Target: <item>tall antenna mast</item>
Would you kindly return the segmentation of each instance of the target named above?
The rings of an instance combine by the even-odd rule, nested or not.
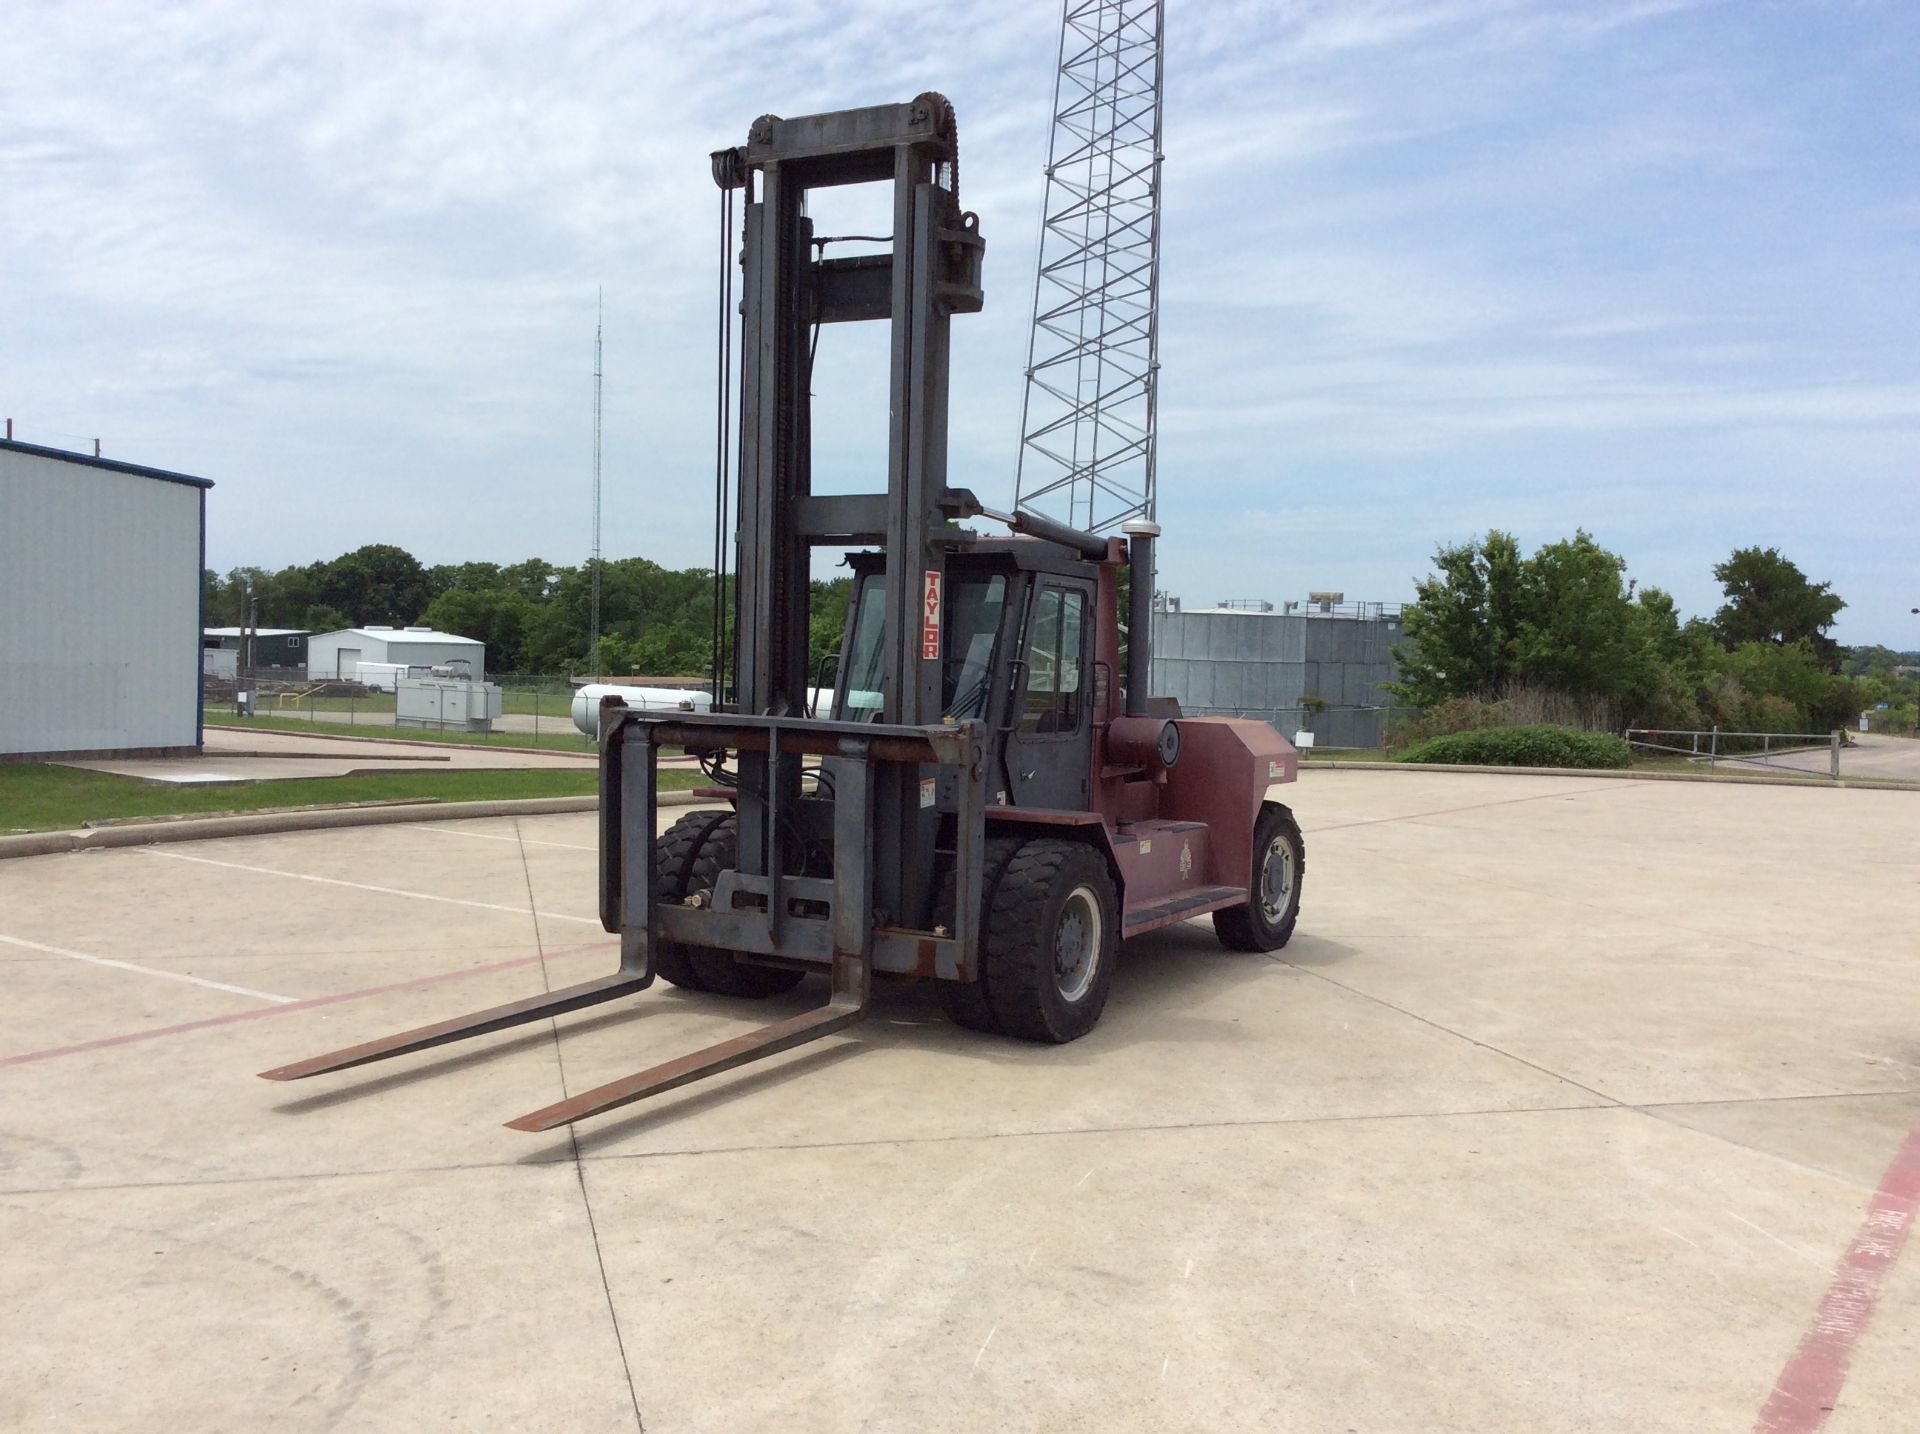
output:
[[[589,656],[591,676],[602,676],[600,668],[600,629],[602,586],[602,548],[601,525],[602,491],[602,385],[603,289],[597,289],[594,369],[593,424],[591,583]]]
[[[1015,503],[1098,533],[1133,519],[1156,517],[1157,310],[1160,231],[1164,0],[1065,0],[1015,490]]]

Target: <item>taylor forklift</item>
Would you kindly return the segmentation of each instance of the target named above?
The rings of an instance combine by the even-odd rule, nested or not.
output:
[[[1298,913],[1304,858],[1300,829],[1268,789],[1297,778],[1296,751],[1263,722],[1180,716],[1174,703],[1147,697],[1155,524],[1128,523],[1121,538],[1094,535],[1029,512],[996,513],[947,479],[949,317],[981,309],[982,234],[957,201],[957,133],[951,104],[932,93],[904,103],[753,123],[747,143],[712,156],[716,184],[744,194],[734,701],[709,713],[637,712],[607,698],[600,747],[600,920],[621,942],[614,974],[263,1073],[270,1080],[315,1076],[587,1007],[667,981],[684,989],[750,999],[789,991],[815,972],[831,981],[824,1005],[520,1116],[510,1127],[542,1132],[836,1033],[869,1012],[875,977],[932,981],[949,1016],[966,1027],[1036,1042],[1069,1042],[1093,1028],[1109,995],[1119,941],[1210,912],[1220,940],[1238,950],[1273,950],[1288,941]],[[810,469],[810,392],[817,325],[885,321],[891,334],[888,482],[883,493],[815,494]],[[809,191],[852,184],[892,185],[892,252],[826,259],[806,213]],[[809,712],[809,572],[815,548],[847,549],[855,581],[828,711]],[[698,755],[719,807],[687,813],[656,839],[658,757],[668,748]],[[1119,579],[1130,569],[1129,615],[1122,644]]]

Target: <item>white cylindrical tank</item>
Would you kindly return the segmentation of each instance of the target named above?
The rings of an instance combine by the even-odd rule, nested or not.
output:
[[[589,684],[577,689],[571,708],[572,720],[582,733],[597,740],[599,736],[599,710],[602,699],[607,696],[619,696],[632,709],[647,711],[711,712],[712,695],[698,690],[623,686],[606,684]]]

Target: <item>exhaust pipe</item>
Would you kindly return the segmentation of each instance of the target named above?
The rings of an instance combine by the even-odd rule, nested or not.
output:
[[[1125,714],[1129,716],[1146,716],[1150,677],[1152,602],[1155,572],[1153,559],[1154,541],[1162,531],[1157,523],[1146,519],[1135,519],[1122,524],[1122,532],[1127,537],[1130,572],[1130,596],[1128,618],[1128,650],[1126,668]]]

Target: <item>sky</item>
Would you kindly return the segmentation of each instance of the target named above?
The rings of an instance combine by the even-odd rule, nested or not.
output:
[[[1695,614],[1720,601],[1710,568],[1738,546],[1776,546],[1846,599],[1839,640],[1920,648],[1920,98],[1920,7],[1907,0],[1351,0],[1329,3],[1170,1],[1166,26],[1159,463],[1162,585],[1194,605],[1338,589],[1354,600],[1407,601],[1436,548],[1500,527],[1530,548],[1584,528]],[[1057,4],[750,0],[697,4],[60,3],[11,0],[0,92],[0,409],[18,438],[211,477],[209,565],[283,566],[389,541],[430,562],[585,559],[590,543],[594,305],[605,291],[604,551],[690,567],[711,554],[718,209],[707,153],[743,141],[751,120],[947,93],[963,139],[962,200],[987,236],[984,313],[954,319],[950,477],[995,506],[1011,501],[1059,23]],[[821,488],[868,488],[884,455],[883,378],[870,347],[834,334],[824,351],[815,422]]]

